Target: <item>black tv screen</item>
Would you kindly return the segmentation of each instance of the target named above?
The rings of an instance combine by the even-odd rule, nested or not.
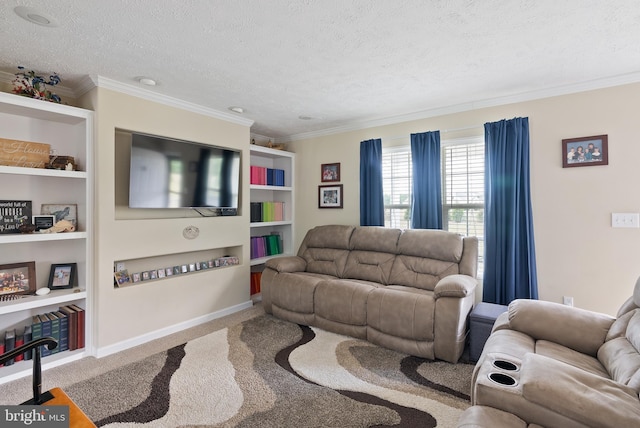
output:
[[[240,172],[240,151],[192,142],[136,133],[132,133],[129,192],[129,208],[238,208]]]

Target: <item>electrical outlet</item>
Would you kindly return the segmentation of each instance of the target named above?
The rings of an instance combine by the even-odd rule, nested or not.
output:
[[[574,306],[573,297],[569,296],[563,296],[563,304],[569,306]]]

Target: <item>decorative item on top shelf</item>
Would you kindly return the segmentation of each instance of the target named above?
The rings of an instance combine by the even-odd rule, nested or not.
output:
[[[16,295],[33,294],[36,289],[36,284],[35,261],[30,262],[7,264],[0,265],[0,295]]]
[[[0,165],[33,168],[44,168],[49,163],[50,145],[48,144],[34,142],[0,138]]]
[[[27,72],[23,66],[18,66],[19,72],[15,74],[15,77],[13,81],[13,92],[19,95],[61,104],[61,98],[56,94],[47,89],[47,86],[55,86],[59,84],[61,80],[57,73],[53,73],[47,78],[43,77],[32,70]]]
[[[51,290],[72,288],[78,285],[77,274],[77,263],[66,263],[64,264],[52,264],[51,266],[48,286]]]
[[[49,161],[46,167],[48,169],[65,170],[70,171],[74,171],[77,169],[75,159],[73,156],[61,156],[53,154],[49,156]]]
[[[321,182],[340,182],[340,163],[333,163],[329,164],[321,164]]]
[[[331,185],[319,186],[319,191],[318,208],[343,208],[343,185],[342,184],[338,185]]]
[[[32,201],[0,200],[0,234],[21,233],[20,226],[31,224],[32,212]]]
[[[69,222],[77,229],[78,225],[77,220],[77,204],[41,204],[41,214],[48,215],[55,215],[54,221],[55,220],[54,226],[58,224],[60,221],[65,220]],[[70,231],[68,230],[61,230],[64,231]]]

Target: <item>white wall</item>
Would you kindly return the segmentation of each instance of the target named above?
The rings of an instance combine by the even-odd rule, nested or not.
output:
[[[441,130],[442,140],[483,135],[483,123],[516,117],[530,117],[532,200],[540,299],[561,302],[563,296],[574,296],[575,306],[613,314],[624,300],[630,296],[636,279],[640,274],[640,229],[615,229],[611,227],[611,212],[640,212],[640,195],[635,185],[640,181],[640,146],[637,133],[637,114],[640,101],[640,83],[623,86],[489,108],[326,136],[288,143],[290,150],[297,153],[296,174],[296,236],[298,246],[308,229],[321,224],[359,224],[359,142],[372,138],[383,138],[383,146],[399,141],[396,137],[418,132]],[[609,165],[575,168],[562,168],[561,139],[589,136],[609,134]],[[317,209],[320,164],[341,162],[341,182],[344,186],[344,209]]]
[[[97,87],[80,100],[83,106],[95,111],[95,154],[96,164],[95,251],[94,318],[96,345],[99,355],[101,350],[183,323],[220,311],[249,302],[249,268],[248,263],[249,221],[248,208],[238,216],[204,218],[182,211],[183,218],[160,218],[143,220],[144,212],[132,212],[130,216],[125,215],[127,208],[117,201],[128,189],[116,188],[126,185],[126,180],[116,180],[119,162],[127,161],[120,149],[116,150],[115,132],[117,128],[228,147],[242,150],[242,183],[248,183],[249,127],[193,113]],[[243,263],[235,267],[203,271],[160,281],[144,282],[123,288],[113,288],[113,265],[115,261],[138,260],[126,267],[136,270],[144,266],[145,258],[158,258],[145,269],[170,265],[184,253],[218,251],[223,252],[230,248],[237,250]],[[190,240],[183,237],[183,229],[191,225],[198,227],[201,235],[196,239]],[[248,191],[241,194],[243,208],[248,206]]]

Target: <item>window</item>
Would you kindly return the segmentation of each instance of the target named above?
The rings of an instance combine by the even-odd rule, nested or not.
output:
[[[383,187],[384,199],[385,227],[394,228],[406,229],[410,228],[411,197],[412,179],[411,154],[410,147],[404,147],[397,149],[383,151],[382,162]]]
[[[480,139],[475,139],[471,141],[467,140],[462,143],[442,143],[441,168],[442,177],[443,213],[443,229],[465,235],[479,237],[479,263],[478,268],[480,276],[483,269],[484,243],[484,142]]]
[[[484,143],[481,137],[459,141],[442,142],[441,166],[443,204],[443,229],[465,235],[479,237],[479,260],[478,271],[479,277],[483,270],[484,238]],[[406,229],[411,227],[410,223],[412,180],[412,170],[410,145],[398,148],[388,149],[383,151],[382,166],[385,216],[385,227]]]

